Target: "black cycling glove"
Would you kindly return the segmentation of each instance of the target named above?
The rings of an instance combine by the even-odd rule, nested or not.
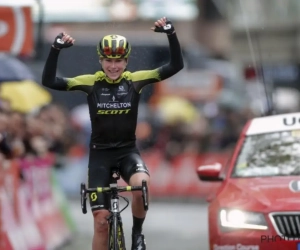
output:
[[[175,29],[171,21],[167,19],[166,24],[166,25],[162,27],[157,27],[156,25],[154,30],[155,32],[166,33],[168,35],[172,34],[175,30]]]
[[[53,43],[53,47],[57,49],[61,49],[70,47],[74,44],[72,43],[63,41],[62,39],[63,35],[63,33],[60,33],[55,39]]]

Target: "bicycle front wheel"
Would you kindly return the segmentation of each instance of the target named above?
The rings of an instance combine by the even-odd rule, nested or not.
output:
[[[109,250],[126,250],[125,244],[125,240],[122,223],[118,218],[117,216],[114,216],[111,221],[110,225],[109,234]]]

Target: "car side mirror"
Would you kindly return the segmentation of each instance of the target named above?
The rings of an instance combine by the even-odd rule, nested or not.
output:
[[[202,181],[223,181],[223,178],[220,177],[220,172],[222,168],[222,164],[218,162],[215,163],[215,164],[199,166],[196,171],[199,179]]]

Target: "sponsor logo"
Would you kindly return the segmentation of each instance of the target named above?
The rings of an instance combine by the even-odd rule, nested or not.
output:
[[[134,171],[139,172],[144,172],[149,173],[149,172],[146,166],[140,163],[136,164],[136,170]]]
[[[119,96],[123,95],[127,95],[129,93],[125,90],[124,86],[119,86],[118,89],[117,95]]]
[[[213,246],[213,250],[258,250],[261,248],[257,245],[243,245],[239,243],[235,245],[220,245],[214,244]]]
[[[168,30],[171,29],[172,25],[171,27],[171,24],[168,24],[164,26],[163,27],[164,30]]]
[[[96,206],[92,206],[91,209],[102,208],[105,206],[103,205],[94,205]]]
[[[300,118],[298,117],[294,117],[290,118],[283,118],[283,122],[285,126],[293,126],[300,123]]]
[[[97,194],[96,193],[92,193],[90,196],[92,201],[96,201],[97,199]]]
[[[60,38],[59,38],[55,41],[60,44],[64,44],[64,41]]]
[[[131,103],[129,102],[125,102],[127,103],[99,103],[97,104],[97,108],[113,108],[117,109],[122,108],[129,108],[131,107]]]
[[[112,115],[127,114],[130,112],[130,109],[124,109],[122,110],[98,110],[97,114]]]
[[[114,210],[117,210],[118,208],[118,203],[117,202],[113,202],[113,206],[112,206]]]
[[[5,6],[1,9],[0,24],[0,51],[10,53],[14,55],[18,55],[22,54],[27,55],[32,54],[33,46],[33,27],[32,23],[31,6],[12,5],[14,6]],[[5,1],[14,3],[15,1]],[[4,1],[0,1],[2,3]],[[3,7],[3,5],[0,4]]]
[[[146,169],[139,167],[140,168],[136,168],[136,172],[143,172],[148,173],[150,172]]]

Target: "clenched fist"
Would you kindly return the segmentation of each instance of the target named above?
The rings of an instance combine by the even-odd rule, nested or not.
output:
[[[63,32],[58,35],[57,36],[54,41],[52,46],[56,49],[60,50],[61,49],[71,47],[73,45],[75,41],[72,37],[67,34]]]

